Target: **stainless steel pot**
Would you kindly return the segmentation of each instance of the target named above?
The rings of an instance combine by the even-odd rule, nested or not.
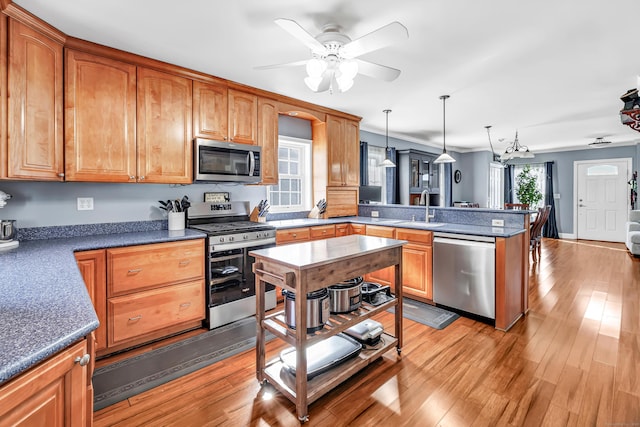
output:
[[[348,280],[341,283],[329,286],[330,312],[333,313],[346,313],[355,310],[361,306],[362,299],[361,288],[363,280],[361,276],[357,278]]]
[[[327,288],[323,288],[307,294],[307,333],[312,333],[321,330],[330,317],[329,304],[329,294]],[[295,300],[296,294],[287,290],[283,290],[283,294],[285,298],[285,322],[291,329],[296,329],[295,312]]]
[[[15,226],[16,220],[0,220],[0,241],[10,241],[15,239],[17,235],[17,227]]]

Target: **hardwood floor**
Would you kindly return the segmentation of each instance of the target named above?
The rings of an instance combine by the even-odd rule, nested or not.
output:
[[[309,426],[573,426],[640,425],[640,259],[631,257],[622,244],[581,241],[544,239],[542,246],[542,259],[531,266],[528,314],[506,333],[463,317],[441,331],[404,319],[405,343],[400,357],[392,351],[311,405],[309,409]],[[255,353],[249,351],[94,413],[96,426],[292,426],[299,425],[293,404],[268,386],[262,390],[255,376]],[[283,347],[275,340],[267,344],[267,355],[274,355]],[[393,317],[385,312],[378,320],[391,328]]]

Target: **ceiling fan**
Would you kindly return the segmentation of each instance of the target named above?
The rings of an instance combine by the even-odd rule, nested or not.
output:
[[[344,92],[351,88],[356,75],[360,74],[387,81],[392,81],[400,75],[401,70],[359,59],[357,57],[409,38],[407,28],[398,22],[393,22],[355,40],[343,33],[340,26],[336,24],[328,24],[323,27],[323,32],[314,37],[296,22],[290,19],[278,18],[275,23],[296,38],[311,50],[311,59],[287,63],[256,67],[258,69],[269,69],[285,67],[306,65],[307,76],[304,81],[309,88],[315,92],[334,91]]]

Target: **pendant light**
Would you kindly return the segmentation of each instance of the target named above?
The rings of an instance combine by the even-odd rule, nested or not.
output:
[[[390,168],[396,167],[396,166],[389,158],[388,134],[388,117],[389,113],[393,110],[387,109],[383,110],[383,111],[386,115],[386,141],[385,156],[385,160],[379,164],[381,167]]]
[[[438,98],[443,99],[443,151],[441,155],[433,162],[437,164],[440,163],[454,163],[456,160],[447,153],[446,148],[446,140],[445,117],[446,119],[445,112],[445,104],[446,100],[451,96],[447,95],[443,95]]]

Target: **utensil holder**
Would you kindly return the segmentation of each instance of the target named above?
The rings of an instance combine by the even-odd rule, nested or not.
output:
[[[168,212],[168,230],[185,230],[185,212]]]

